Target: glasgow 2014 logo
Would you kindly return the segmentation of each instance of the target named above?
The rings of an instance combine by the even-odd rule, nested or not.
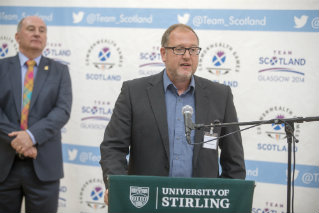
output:
[[[304,57],[297,54],[290,50],[273,50],[272,55],[264,56],[260,56],[258,59],[258,66],[260,66],[258,73],[258,81],[263,82],[276,82],[283,83],[287,82],[292,83],[301,83],[299,84],[305,83],[305,72],[303,71],[307,65],[307,59]]]

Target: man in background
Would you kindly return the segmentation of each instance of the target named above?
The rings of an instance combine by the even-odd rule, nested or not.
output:
[[[231,178],[244,179],[246,174],[241,136],[238,132],[221,139],[215,145],[203,143],[205,133],[201,130],[192,131],[189,142],[185,135],[184,119],[182,112],[183,107],[187,105],[193,107],[192,123],[209,124],[216,120],[224,123],[231,122],[237,122],[237,116],[230,87],[217,83],[208,80],[194,75],[197,68],[200,51],[199,40],[193,29],[186,25],[177,24],[169,27],[163,35],[160,53],[166,68],[160,74],[124,82],[115,106],[112,117],[105,131],[104,138],[100,146],[101,154],[101,159],[100,163],[102,168],[104,181],[107,187],[107,175],[125,175],[123,174],[180,177],[192,177]],[[237,131],[238,127],[217,128],[214,133],[220,136]],[[221,151],[220,156],[221,173],[219,170],[218,145]],[[108,204],[108,190],[106,189],[104,200]],[[127,164],[126,157],[130,153],[129,163]]]
[[[29,16],[24,18],[19,22],[15,38],[19,46],[19,53],[15,56],[0,60],[0,131],[2,135],[0,139],[0,213],[11,213],[20,212],[23,197],[25,197],[25,206],[26,212],[39,213],[50,213],[57,212],[60,180],[63,176],[63,168],[61,138],[61,129],[69,119],[71,110],[72,98],[71,82],[68,67],[43,56],[42,52],[46,45],[47,37],[47,27],[43,20],[36,16]]]

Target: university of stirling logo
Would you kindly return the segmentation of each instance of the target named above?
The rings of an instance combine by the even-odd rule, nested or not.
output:
[[[141,208],[145,205],[146,205],[149,199],[149,187],[142,187],[134,186],[130,186],[130,200],[133,205],[137,208]]]

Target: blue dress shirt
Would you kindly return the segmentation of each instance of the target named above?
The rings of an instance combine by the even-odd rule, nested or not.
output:
[[[195,86],[194,77],[192,76],[191,82],[187,90],[183,94],[179,95],[177,89],[171,81],[167,75],[166,71],[165,69],[163,76],[164,87],[166,104],[167,117],[168,127],[169,143],[170,155],[170,167],[169,176],[174,177],[192,177],[192,167],[193,149],[193,145],[189,145],[186,140],[185,131],[184,118],[182,113],[182,109],[185,105],[189,105],[193,108],[195,113],[195,102],[194,94]],[[194,141],[194,130],[191,134],[191,138],[192,144]],[[195,114],[193,113],[192,120],[194,123],[195,119]]]

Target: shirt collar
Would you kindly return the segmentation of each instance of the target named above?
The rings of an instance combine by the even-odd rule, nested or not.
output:
[[[25,65],[25,63],[30,59],[23,54],[24,53],[19,52],[18,55],[19,53],[19,58],[21,67]],[[41,55],[37,57],[38,58],[32,59],[36,62],[36,66],[38,66],[40,62],[41,58]]]
[[[163,75],[163,82],[165,94],[167,90],[170,85],[173,85],[176,90],[177,90],[174,84],[172,83],[167,74],[166,70],[165,68]],[[190,84],[188,88],[185,93],[189,92],[190,90],[193,95],[195,88],[195,83],[194,76],[192,75]]]

